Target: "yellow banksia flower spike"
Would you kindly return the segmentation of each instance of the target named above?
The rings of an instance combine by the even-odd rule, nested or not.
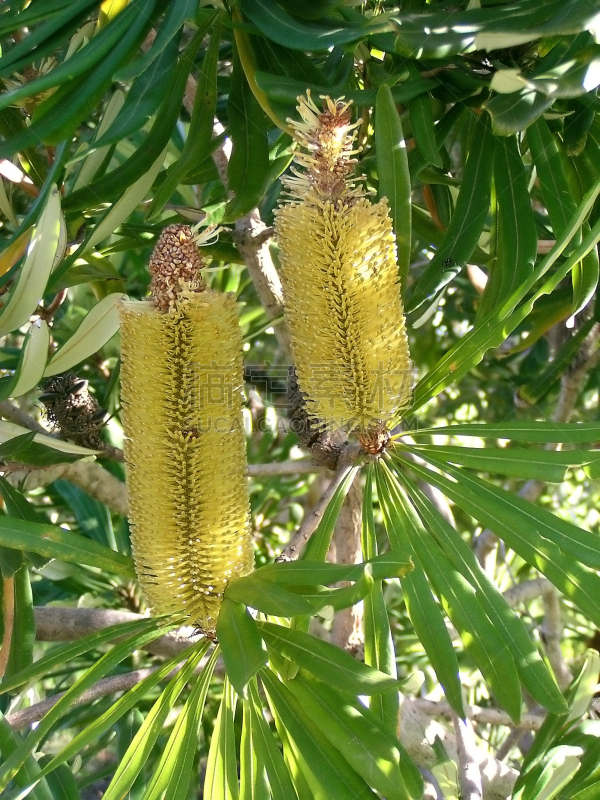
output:
[[[140,585],[155,614],[186,614],[190,623],[207,633],[214,631],[225,588],[231,579],[249,573],[253,567],[253,550],[250,532],[245,441],[242,413],[242,342],[234,295],[211,291],[203,284],[199,271],[204,265],[197,249],[197,238],[187,225],[171,225],[162,232],[149,264],[152,276],[150,300],[123,302],[120,309],[122,350],[121,389],[133,554]]]
[[[307,411],[325,425],[357,434],[366,450],[378,452],[387,439],[387,424],[409,405],[411,388],[411,366],[397,271],[395,238],[386,198],[374,204],[350,178],[355,163],[353,150],[356,124],[351,124],[350,103],[325,97],[322,110],[318,108],[307,91],[307,96],[298,98],[301,121],[292,121],[298,148],[291,176],[282,180],[289,196],[276,212],[275,228],[279,245],[285,305],[299,385],[307,398]]]

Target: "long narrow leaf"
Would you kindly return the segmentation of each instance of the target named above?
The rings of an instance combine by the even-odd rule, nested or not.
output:
[[[381,464],[377,463],[376,470],[377,491],[391,547],[405,558],[412,557],[415,561],[415,569],[401,580],[408,614],[416,633],[422,644],[443,687],[449,703],[460,716],[464,717],[462,690],[460,682],[457,657],[441,611],[432,594],[431,589],[422,568],[414,558],[414,552],[406,535],[400,518],[384,481]]]
[[[301,631],[283,627],[267,622],[258,622],[258,628],[269,646],[324,681],[331,682],[339,689],[348,693],[369,695],[392,690],[398,690],[399,683],[396,679],[358,661],[347,653],[334,646]]]
[[[239,795],[234,726],[234,715],[237,697],[233,688],[226,677],[223,687],[223,696],[213,731],[207,763],[204,787],[204,796],[216,800],[238,800]]]
[[[523,683],[534,699],[553,713],[563,713],[566,707],[564,699],[521,619],[508,604],[499,590],[483,570],[472,551],[417,486],[402,473],[398,473],[398,477],[404,484],[421,517],[455,567],[470,583],[476,591],[477,598],[497,630],[508,644]]]
[[[121,760],[108,787],[103,796],[107,800],[116,800],[128,792],[145,763],[157,739],[161,733],[166,720],[173,708],[179,696],[192,676],[206,649],[201,645],[188,659],[185,665],[170,682],[155,702],[133,740],[125,755]]]
[[[338,800],[357,800],[357,798],[373,798],[377,797],[369,788],[366,782],[359,776],[338,751],[330,746],[328,741],[287,688],[267,669],[261,677],[271,707],[276,713],[276,722],[285,729],[286,735],[297,752],[296,757],[306,780],[309,784],[315,800],[328,800],[334,797]]]

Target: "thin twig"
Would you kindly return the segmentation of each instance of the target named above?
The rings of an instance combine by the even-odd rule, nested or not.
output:
[[[435,793],[435,800],[445,800],[445,796],[437,780],[431,771],[425,768],[421,767],[420,771],[426,783],[428,783],[432,786]]]
[[[297,560],[301,551],[317,528],[329,503],[335,492],[347,476],[358,456],[360,451],[358,447],[347,444],[342,451],[337,472],[315,507],[305,517],[302,523],[286,547],[275,561],[290,561]]]
[[[466,706],[467,715],[470,720],[482,725],[496,725],[535,731],[539,729],[544,721],[545,715],[541,712],[524,714],[516,726],[508,714],[498,709],[475,706]],[[449,704],[444,701],[436,701],[423,698],[412,698],[404,701],[414,705],[420,711],[429,716],[441,716],[451,720],[453,712]]]
[[[257,478],[262,477],[291,475],[312,473],[320,471],[320,467],[309,459],[300,459],[281,462],[275,462],[263,464],[252,464],[248,465],[248,476]]]
[[[160,667],[152,667],[138,670],[125,674],[101,680],[74,700],[71,707],[95,701],[100,698],[114,693],[127,691],[157,670]],[[62,692],[37,703],[25,709],[6,715],[6,719],[14,730],[26,728],[42,719],[67,692]],[[181,667],[177,667],[172,671],[173,675]]]
[[[73,463],[53,465],[45,468],[33,469],[25,465],[11,465],[9,469],[4,469],[4,476],[11,485],[30,491],[47,486],[60,479],[69,481],[83,490],[92,497],[103,503],[114,512],[127,517],[128,509],[126,484],[121,481],[96,462],[79,461]],[[320,471],[320,467],[307,459],[301,459],[265,464],[248,465],[248,477],[264,478],[263,477],[314,473]]]
[[[454,727],[458,759],[458,772],[461,800],[482,800],[483,792],[479,761],[473,728],[469,719],[462,720],[453,711],[452,718]]]
[[[52,434],[46,429],[31,416],[8,400],[0,401],[0,415],[7,420],[30,430],[48,436]]]

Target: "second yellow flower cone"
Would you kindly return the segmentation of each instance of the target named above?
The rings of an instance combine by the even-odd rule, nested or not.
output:
[[[294,123],[300,150],[296,160],[303,169],[284,181],[292,198],[282,204],[275,215],[286,304],[286,317],[290,329],[298,381],[307,398],[307,411],[330,428],[341,428],[357,434],[367,448],[377,450],[390,420],[409,405],[411,388],[411,365],[399,288],[395,241],[386,199],[373,205],[348,177],[355,162],[351,159],[353,140],[348,104],[325,99],[323,112],[308,98],[299,98],[302,122]]]

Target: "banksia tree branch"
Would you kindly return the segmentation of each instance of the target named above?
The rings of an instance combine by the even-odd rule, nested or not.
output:
[[[242,417],[242,342],[234,296],[213,292],[205,287],[200,276],[202,263],[192,229],[184,225],[171,225],[162,232],[149,265],[152,276],[150,301],[124,302],[121,307],[122,337],[122,398],[133,553],[142,589],[155,612],[185,614],[193,625],[208,633],[214,630],[225,587],[232,578],[251,572],[253,563],[246,470],[245,441]]]
[[[350,121],[350,104],[325,98],[323,110],[319,110],[308,93],[299,99],[300,122],[292,122],[299,147],[292,176],[282,180],[291,198],[276,211],[276,230],[279,243],[287,317],[300,387],[307,397],[307,412],[332,430],[338,428],[357,434],[366,451],[379,453],[389,440],[388,425],[409,404],[411,371],[404,316],[399,292],[395,240],[386,199],[373,205],[349,176],[353,169],[354,126]]]

